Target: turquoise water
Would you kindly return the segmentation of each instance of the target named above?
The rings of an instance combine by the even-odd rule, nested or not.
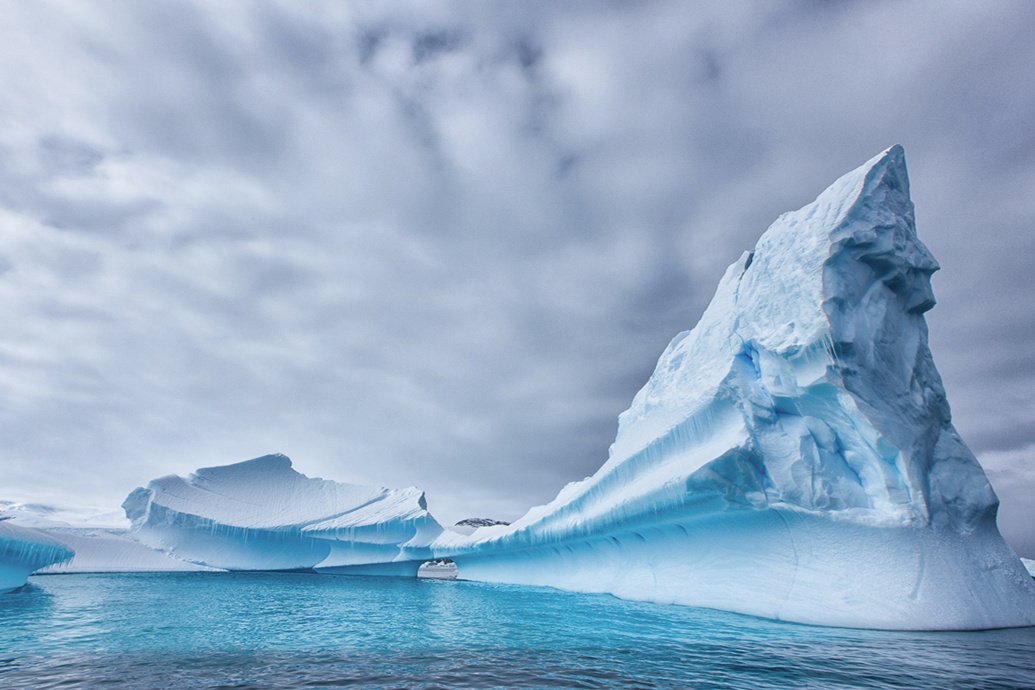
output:
[[[607,596],[579,595],[544,589],[474,583],[267,573],[241,574],[164,574],[36,576],[24,589],[0,597],[0,687],[269,688],[364,686],[414,688],[506,687],[629,688],[1035,688],[1035,629],[958,633],[895,633],[822,628],[780,623],[713,611],[623,601]]]

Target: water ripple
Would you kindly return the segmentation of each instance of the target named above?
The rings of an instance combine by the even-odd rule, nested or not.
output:
[[[900,633],[822,628],[778,623],[714,611],[622,601],[606,596],[577,595],[544,589],[457,582],[427,582],[398,578],[355,578],[299,574],[186,574],[84,575],[36,577],[27,588],[0,598],[0,686],[13,688],[142,687],[167,688],[238,688],[396,687],[415,688],[797,688],[1035,688],[1035,629],[958,633]]]

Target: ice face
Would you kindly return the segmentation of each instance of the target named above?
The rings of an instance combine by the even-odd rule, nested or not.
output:
[[[462,578],[529,583],[705,606],[803,622],[864,627],[961,629],[1035,624],[1035,587],[995,527],[997,500],[978,463],[953,428],[943,387],[929,351],[924,313],[935,305],[929,278],[939,267],[916,234],[903,151],[896,145],[837,181],[810,205],[779,217],[751,250],[729,268],[696,328],[677,336],[661,356],[654,373],[619,420],[619,431],[607,461],[593,476],[565,487],[551,504],[533,509],[510,527],[470,535],[444,534],[434,547],[436,555],[455,558]]]
[[[412,571],[429,555],[427,545],[443,530],[427,511],[423,493],[415,488],[397,490],[341,483],[308,477],[295,471],[286,455],[271,455],[231,465],[200,469],[188,477],[166,476],[132,492],[122,506],[132,523],[131,535],[141,542],[191,562],[229,570],[346,569],[373,564],[413,562]]]
[[[0,524],[0,593],[25,585],[28,575],[49,565],[69,561],[74,556],[73,551],[40,531],[14,525],[8,520],[2,520]]]

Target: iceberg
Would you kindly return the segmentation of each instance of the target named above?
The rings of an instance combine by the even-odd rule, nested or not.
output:
[[[160,551],[148,547],[130,538],[128,534],[129,523],[122,512],[109,512],[87,508],[0,501],[0,519],[9,520],[12,525],[31,528],[40,532],[74,552],[73,559],[50,565],[39,570],[40,574],[194,571],[214,569],[180,560]]]
[[[228,465],[200,469],[186,478],[170,474],[133,491],[122,504],[131,523],[130,537],[145,545],[191,563],[227,570],[293,570],[316,569],[332,573],[416,575],[419,564],[430,557],[429,545],[443,530],[429,513],[424,495],[418,488],[393,489],[347,484],[306,476],[294,470],[290,458],[277,454]]]
[[[618,433],[605,464],[592,476],[564,487],[550,504],[534,508],[510,526],[483,527],[468,535],[447,531],[431,546],[435,557],[454,559],[462,579],[535,585],[712,608],[810,624],[883,629],[953,630],[1035,625],[1035,584],[996,528],[997,499],[977,461],[953,427],[945,392],[931,355],[924,313],[936,304],[929,280],[939,265],[917,237],[903,149],[896,145],[838,180],[807,207],[779,216],[751,250],[729,267],[695,329],[677,335],[661,356],[654,373],[619,419]]]
[[[751,250],[728,268],[697,326],[676,336],[620,421],[607,460],[594,475],[564,487],[551,503],[534,508],[511,525],[490,519],[466,519],[447,531],[431,516],[421,490],[358,486],[304,476],[281,454],[154,480],[124,501],[131,538],[174,559],[226,570],[314,570],[318,572],[443,577],[533,585],[711,608],[810,624],[881,629],[958,630],[1035,625],[1035,582],[996,529],[997,498],[982,469],[953,426],[945,391],[931,355],[924,313],[936,305],[929,280],[939,265],[917,237],[904,154],[896,145],[838,180],[811,204],[777,218]]]
[[[25,584],[29,575],[47,566],[68,561],[74,556],[73,551],[44,533],[12,524],[9,519],[0,520],[0,592],[6,592],[18,588]]]

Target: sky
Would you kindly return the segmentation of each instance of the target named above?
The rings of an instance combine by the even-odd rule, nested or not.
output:
[[[443,522],[478,515],[510,520],[600,467],[617,423],[671,337],[696,323],[723,272],[781,212],[805,205],[837,177],[896,142],[905,145],[920,236],[943,266],[932,282],[940,303],[928,316],[933,351],[961,434],[982,462],[1002,499],[1001,528],[1019,553],[1035,557],[1035,285],[1035,3],[1025,2],[401,2],[0,2],[0,498],[112,508],[150,478],[282,451],[306,474],[358,483],[421,487]]]

